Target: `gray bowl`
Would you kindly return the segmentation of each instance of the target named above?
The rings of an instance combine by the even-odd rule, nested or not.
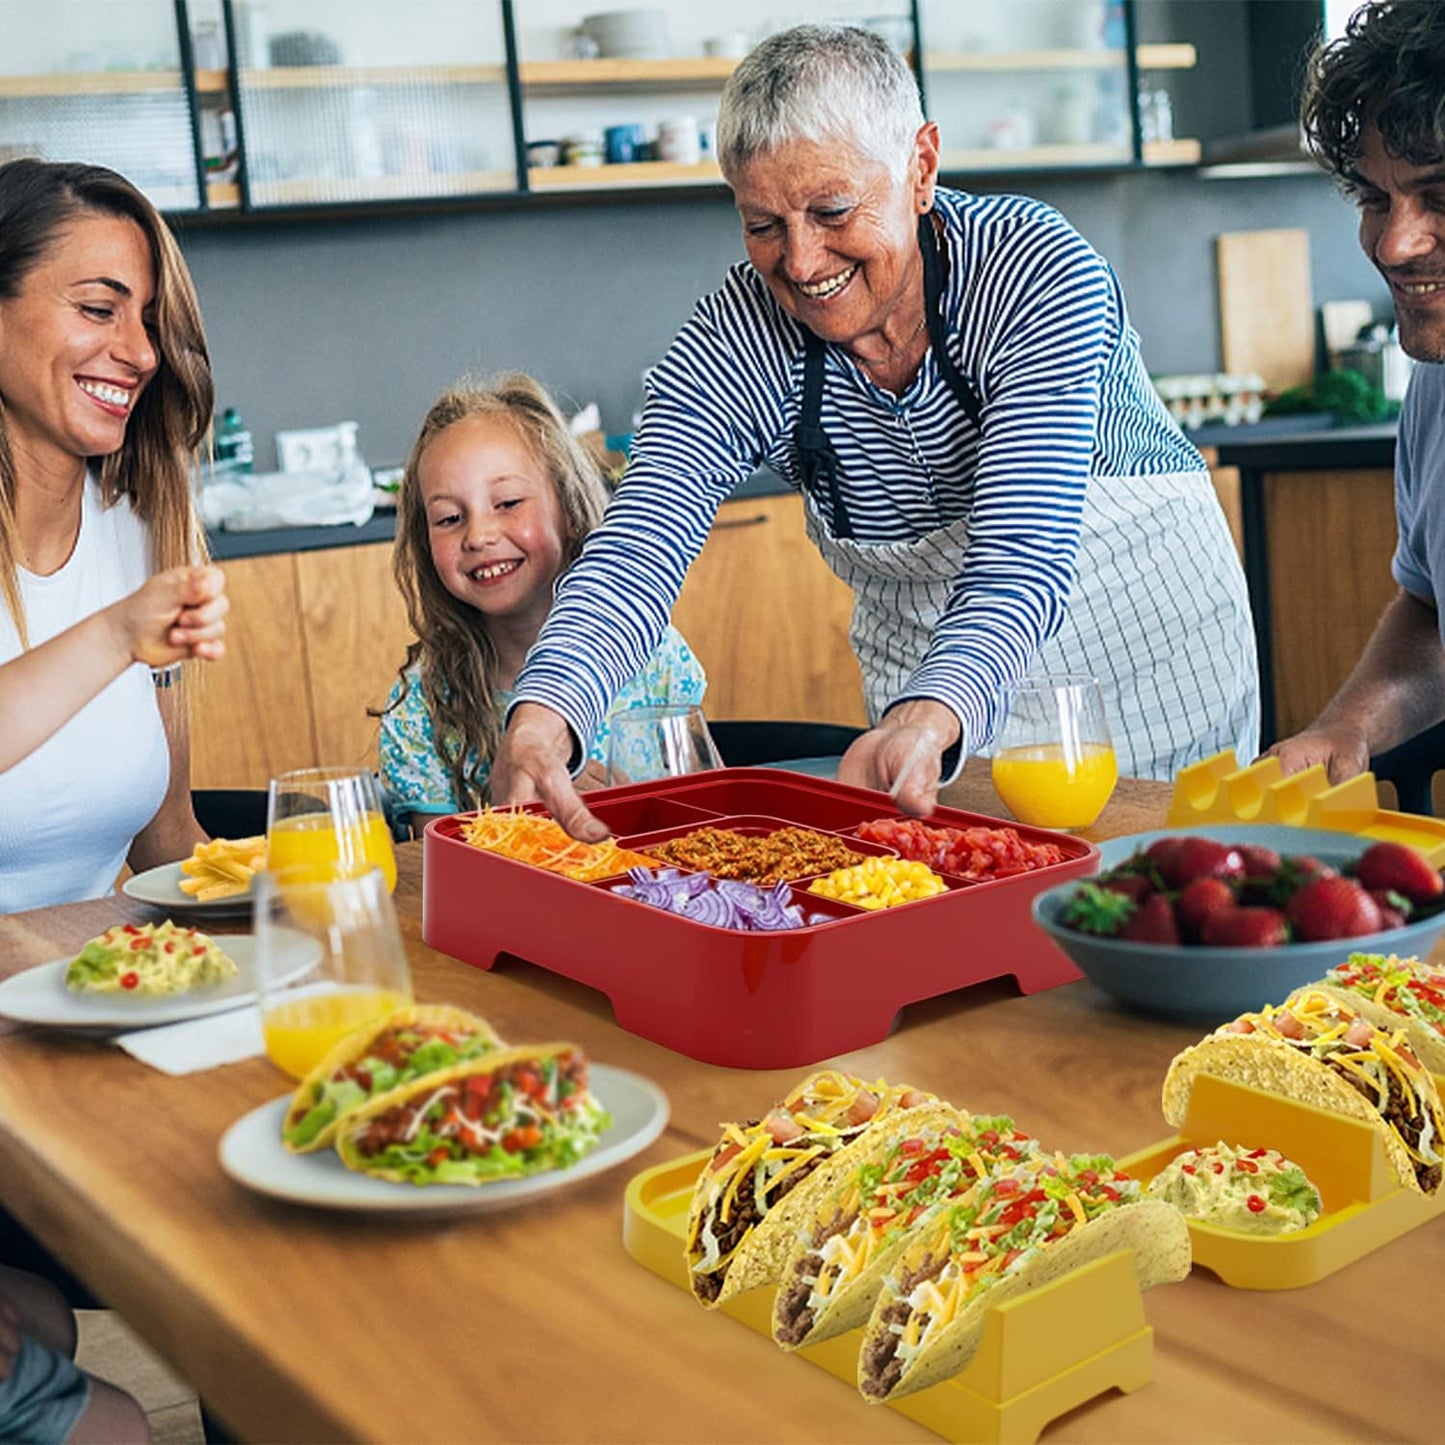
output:
[[[1061,924],[1062,911],[1083,880],[1076,880],[1036,895],[1031,906],[1034,920],[1089,979],[1125,1006],[1154,1016],[1216,1023],[1285,999],[1296,987],[1318,980],[1356,951],[1423,956],[1445,928],[1445,911],[1392,930],[1350,939],[1287,944],[1275,949],[1137,943],[1079,932]],[[1337,869],[1356,860],[1369,844],[1353,835],[1332,831],[1263,825],[1219,824],[1160,830],[1114,839],[1100,845],[1102,871],[1116,867],[1136,850],[1163,836],[1207,837],[1226,843],[1265,846],[1284,854],[1311,855]]]

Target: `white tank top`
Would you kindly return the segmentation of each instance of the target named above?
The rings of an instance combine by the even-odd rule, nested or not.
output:
[[[0,776],[0,914],[104,895],[112,888],[134,837],[155,816],[169,784],[169,755],[150,668],[134,663],[35,751]],[[72,555],[59,571],[44,578],[19,570],[19,587],[32,646],[39,645],[139,587],[151,572],[148,533],[126,499],[104,509],[93,477],[86,478],[79,535]],[[7,609],[0,603],[0,663],[20,654],[19,636]]]

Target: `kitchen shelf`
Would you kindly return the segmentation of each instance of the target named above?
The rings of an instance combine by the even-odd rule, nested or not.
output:
[[[625,164],[593,166],[568,165],[530,168],[528,172],[529,185],[535,191],[572,189],[625,188],[638,186],[717,183],[722,181],[722,172],[715,161],[688,164],[666,161],[644,161]]]
[[[1192,43],[1139,44],[1135,53],[1137,68],[1141,70],[1192,69],[1197,65],[1197,49]]]
[[[254,204],[264,207],[314,204],[319,205],[359,203],[384,200],[417,200],[498,192],[515,193],[517,189],[516,172],[507,170],[448,174],[407,174],[323,179],[312,177],[252,184],[251,197]]]
[[[661,59],[600,59],[529,62],[519,65],[519,77],[523,86],[530,88],[652,85],[686,83],[713,83],[726,80],[738,63],[732,58],[681,57]]]
[[[940,170],[944,173],[1058,168],[1076,166],[1130,164],[1133,158],[1129,145],[1082,143],[1036,146],[1018,149],[997,147],[946,151],[940,157]]]
[[[226,93],[229,85],[228,74],[223,68],[213,70],[199,70],[195,72],[195,88],[198,94],[208,95]]]
[[[1187,166],[1199,164],[1202,154],[1202,145],[1198,139],[1182,138],[1166,141],[1145,141],[1142,147],[1142,158],[1145,165],[1166,166],[1170,165]]]
[[[975,51],[926,53],[924,67],[926,72],[1019,72],[1065,70],[1116,70],[1125,67],[1125,53],[1118,49],[1053,49],[1049,50],[999,52]],[[1195,46],[1188,44],[1139,45],[1136,50],[1137,68],[1153,70],[1193,68],[1197,61]]]
[[[361,66],[301,66],[243,70],[240,77],[242,88],[252,90],[307,89],[318,90],[384,86],[493,84],[505,85],[507,77],[505,65]]]
[[[225,181],[209,180],[207,184],[207,196],[208,208],[212,210],[237,209],[240,205],[241,196],[239,183],[235,181]]]
[[[183,87],[179,70],[151,70],[147,71],[82,72],[63,74],[0,75],[0,98],[65,97],[88,95],[115,95],[175,92]]]

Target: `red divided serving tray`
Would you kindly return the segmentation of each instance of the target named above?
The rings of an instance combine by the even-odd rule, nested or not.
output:
[[[951,827],[1014,827],[1024,840],[1057,844],[1064,861],[1029,872],[983,882],[950,879],[947,893],[872,913],[795,889],[805,913],[828,913],[827,921],[798,929],[758,933],[712,927],[612,893],[626,877],[583,883],[466,844],[457,815],[433,820],[424,833],[423,936],[428,945],[484,970],[510,955],[606,993],[621,1027],[703,1062],[739,1068],[798,1068],[884,1039],[904,1005],[1010,973],[1025,994],[1072,981],[1080,974],[1029,917],[1032,896],[1070,878],[1097,872],[1098,851],[1084,839],[959,810],[940,807],[928,822]],[[710,825],[758,832],[764,820],[839,834],[864,853],[891,852],[849,836],[866,820],[902,817],[884,794],[773,768],[733,768],[589,793],[587,803],[623,846],[641,846]]]

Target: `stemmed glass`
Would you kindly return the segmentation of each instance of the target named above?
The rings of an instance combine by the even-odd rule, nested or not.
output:
[[[1097,680],[1082,675],[1046,674],[1024,679],[1004,689],[1005,717],[997,738],[992,767],[993,786],[1018,821],[1063,830],[1086,828],[1098,818],[1117,783],[1117,762]]]
[[[610,717],[607,778],[609,785],[652,780],[722,767],[722,761],[700,706],[680,704],[629,708]]]
[[[397,883],[395,854],[376,778],[369,770],[356,768],[316,768],[287,772],[271,781],[268,802],[268,867],[273,871],[305,869],[317,883],[357,874],[373,866],[380,868],[390,890]]]
[[[345,1036],[411,1002],[412,992],[408,961],[387,885],[379,867],[341,878],[318,880],[312,866],[305,865],[257,874],[254,921],[259,1003],[267,1054],[280,1069],[296,1077],[304,1076]]]

